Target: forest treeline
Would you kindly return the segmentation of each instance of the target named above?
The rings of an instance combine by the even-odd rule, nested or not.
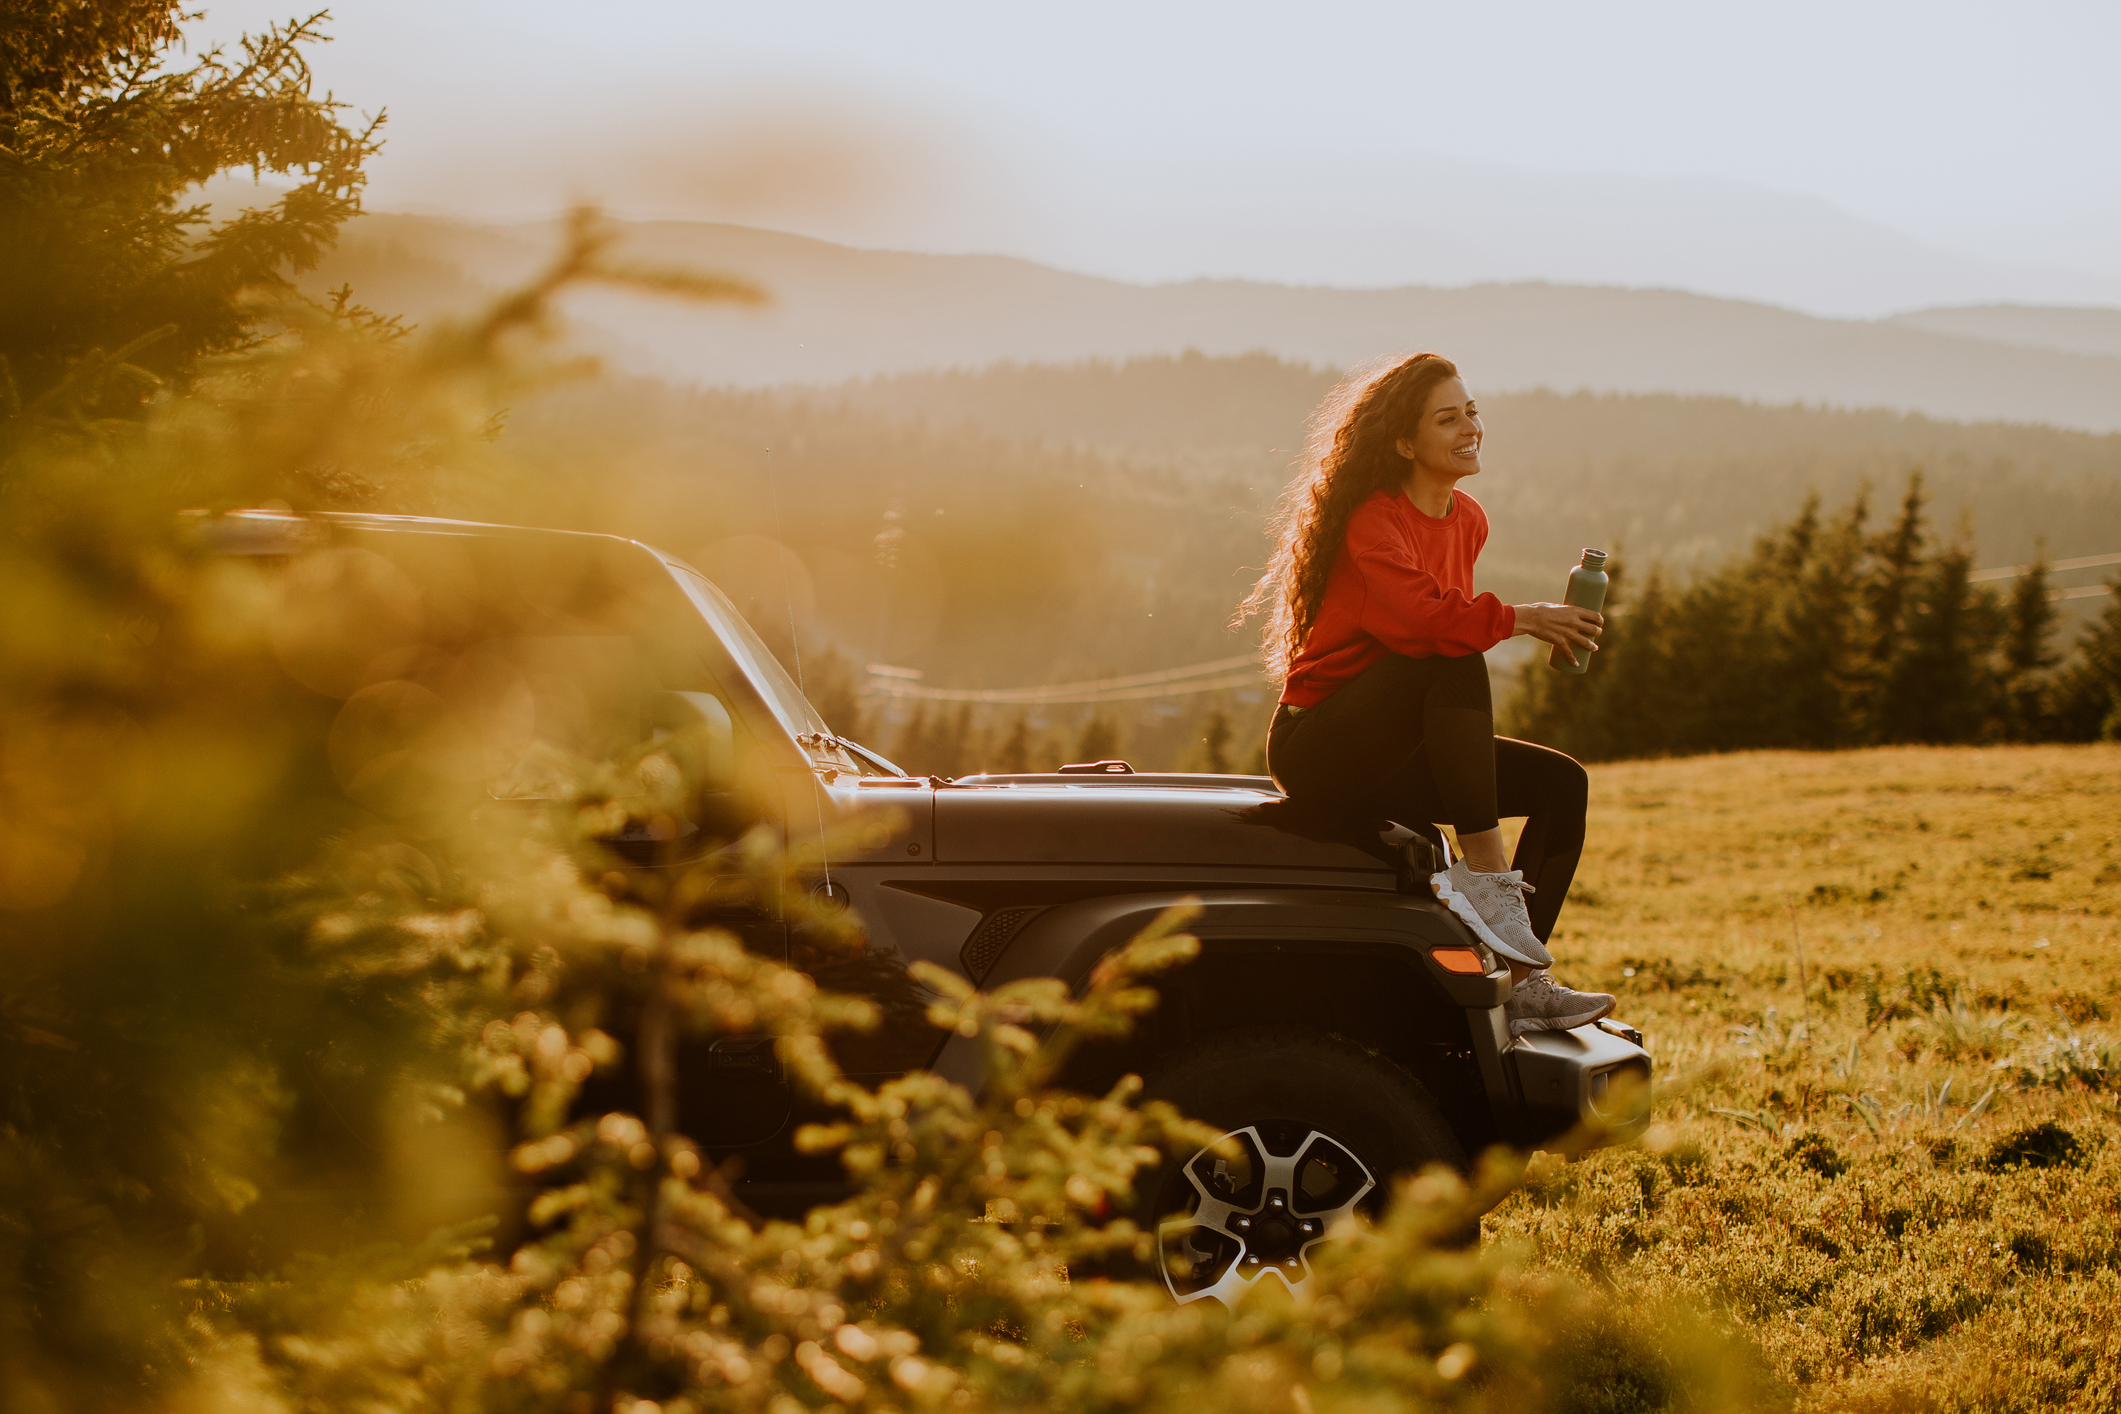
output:
[[[1139,770],[1265,774],[1265,731],[1275,694],[1270,683],[1244,693],[1225,690],[1174,699],[1036,708],[939,701],[891,702],[861,695],[854,667],[837,654],[827,654],[812,677],[812,701],[838,732],[867,744],[910,773],[949,777],[985,773],[1046,772],[1065,764],[1125,758]]]
[[[1228,629],[1228,615],[1268,556],[1263,524],[1293,465],[1309,412],[1336,375],[1260,355],[1226,360],[1193,355],[1063,367],[1011,366],[779,392],[685,390],[643,379],[581,385],[527,400],[512,412],[504,445],[544,476],[541,510],[562,524],[634,535],[697,561],[785,651],[794,618],[828,719],[910,767],[947,775],[1020,759],[1048,768],[1108,740],[1138,765],[1255,764],[1271,692],[1014,712],[862,703],[854,694],[872,661],[919,669],[932,687],[1019,687],[1159,669],[1244,652],[1252,634]],[[1933,518],[1971,517],[1974,568],[2031,560],[2043,538],[2057,559],[2121,549],[2121,437],[1860,411],[1751,405],[1734,399],[1528,392],[1485,399],[1490,468],[1472,485],[1495,525],[1478,584],[1513,602],[1554,598],[1582,545],[1604,545],[1622,566],[1664,562],[1673,576],[1716,563],[1772,530],[1813,490],[1838,505],[1864,485],[1895,486],[1920,467]],[[2093,604],[2062,604],[2054,637],[2066,646]],[[1218,721],[1234,733],[1226,753],[1205,749]]]
[[[1687,565],[1721,559],[1784,519],[1810,490],[1838,503],[1862,485],[1894,485],[1921,468],[1934,503],[1948,516],[1972,512],[1977,553],[1986,565],[2029,561],[2043,536],[2059,559],[2121,548],[2104,542],[2121,523],[2121,436],[1998,422],[1960,422],[1876,409],[1764,404],[1728,397],[1484,388],[1478,367],[1465,372],[1485,414],[1485,471],[1471,486],[1495,522],[1481,570],[1499,591],[1519,582],[1543,595],[1582,545],[1618,542],[1636,559]],[[1217,471],[1278,490],[1303,439],[1307,419],[1338,374],[1261,355],[1218,359],[1191,354],[1064,366],[1014,365],[877,378],[788,396],[910,422]]]
[[[1891,515],[1876,519],[1868,492],[1829,514],[1815,494],[1793,518],[1719,566],[1685,578],[1653,565],[1638,586],[1617,578],[1604,642],[1586,675],[1556,674],[1539,658],[1522,668],[1502,716],[1502,730],[1594,760],[1766,748],[1833,749],[1887,744],[2082,741],[2121,736],[2121,599],[2109,592],[2088,625],[2059,636],[2053,582],[2043,555],[1998,587],[1969,580],[1975,557],[1965,537],[1940,541],[1929,524],[1927,490],[1918,474]]]
[[[1223,623],[1267,554],[1263,523],[1294,467],[1309,415],[1334,375],[1260,356],[1216,360],[1197,356],[1056,368],[1020,367],[893,378],[835,389],[750,393],[686,390],[642,379],[565,389],[512,410],[508,437],[530,463],[546,468],[568,522],[637,535],[689,556],[740,535],[783,539],[813,583],[795,586],[806,627],[865,661],[901,662],[948,686],[1013,686],[1150,669],[1236,652]],[[2030,561],[2041,538],[2058,559],[2110,551],[2121,520],[2121,437],[1998,424],[1960,424],[1883,412],[1758,406],[1731,399],[1530,392],[1484,397],[1489,468],[1469,487],[1489,510],[1494,533],[1480,565],[1481,585],[1514,602],[1553,596],[1583,545],[1598,544],[1634,563],[1711,564],[1770,530],[1813,490],[1838,504],[1864,485],[1897,485],[1918,468],[1940,516],[1970,513],[1981,566]],[[899,550],[890,621],[875,538],[889,532]],[[578,474],[588,464],[624,469],[592,480]]]

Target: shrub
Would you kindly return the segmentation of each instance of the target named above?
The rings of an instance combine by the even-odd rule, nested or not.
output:
[[[2086,1158],[2084,1148],[2072,1132],[2053,1120],[2046,1120],[2016,1130],[1998,1139],[1985,1157],[1984,1166],[1992,1171],[2026,1168],[2042,1169],[2080,1165]]]
[[[1784,1150],[1784,1156],[1787,1160],[1824,1178],[1831,1179],[1837,1178],[1847,1171],[1848,1165],[1827,1137],[1815,1131],[1797,1135]]]
[[[2023,1088],[2043,1088],[2078,1086],[2096,1090],[2105,1087],[2112,1070],[2113,1046],[2072,1032],[2050,1033],[2001,1062],[1997,1068],[2009,1074]]]

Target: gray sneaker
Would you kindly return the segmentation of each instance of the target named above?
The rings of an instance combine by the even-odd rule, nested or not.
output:
[[[1515,987],[1505,1006],[1505,1013],[1511,1035],[1515,1036],[1534,1031],[1572,1029],[1592,1023],[1607,1015],[1615,1006],[1615,997],[1609,994],[1576,991],[1558,984],[1547,971],[1540,971],[1527,978]]]
[[[1433,875],[1431,881],[1436,896],[1492,948],[1507,958],[1536,967],[1549,967],[1554,960],[1531,930],[1523,895],[1535,889],[1524,881],[1522,872],[1486,873],[1471,870],[1462,858],[1445,871]]]

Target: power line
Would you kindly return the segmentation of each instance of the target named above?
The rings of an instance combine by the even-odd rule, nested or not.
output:
[[[2103,564],[2121,564],[2121,552],[2111,555],[2085,555],[2079,560],[2057,560],[2046,568],[2050,575],[2057,575],[2064,570],[2092,570]],[[2032,575],[2031,564],[2007,564],[1996,570],[1977,570],[1966,578],[1966,583],[1977,585],[1991,579],[2016,579],[2021,575]]]
[[[1147,699],[1266,685],[1262,668],[1255,656],[1249,654],[1160,671],[1030,688],[1000,689],[954,689],[927,687],[899,676],[878,674],[873,670],[867,691],[888,698],[1012,705],[1061,705]]]
[[[1152,672],[1027,688],[985,689],[954,689],[922,686],[910,670],[871,664],[866,693],[892,699],[1003,705],[1078,705],[1172,697],[1266,685],[1263,667],[1254,655],[1247,654]],[[2045,567],[2051,573],[2121,564],[2121,552],[2055,561]],[[2019,577],[2034,569],[2030,564],[1979,570],[1968,574],[1968,582],[1990,582]],[[2048,597],[2052,602],[2090,598],[2110,593],[2106,584],[2054,591]]]

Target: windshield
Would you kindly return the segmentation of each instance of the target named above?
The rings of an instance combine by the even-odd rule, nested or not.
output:
[[[791,737],[820,733],[830,736],[830,730],[777,659],[724,594],[695,569],[676,564],[679,580],[715,629],[724,645],[756,686]],[[805,745],[813,759],[860,773],[854,762],[829,744]]]

